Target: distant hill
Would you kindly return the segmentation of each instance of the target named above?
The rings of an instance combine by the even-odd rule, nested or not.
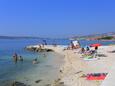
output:
[[[20,36],[0,36],[0,39],[39,39],[39,37],[34,37],[24,36],[18,37]]]
[[[115,32],[107,32],[109,33],[104,33],[92,34],[79,36],[75,36],[70,38],[71,39],[78,39],[76,40],[81,39],[86,39],[91,40],[89,39],[93,40],[104,37],[110,36],[114,38],[115,38]]]

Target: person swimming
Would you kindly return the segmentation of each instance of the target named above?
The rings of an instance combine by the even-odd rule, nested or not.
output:
[[[34,64],[38,64],[37,58],[33,60],[32,63]]]

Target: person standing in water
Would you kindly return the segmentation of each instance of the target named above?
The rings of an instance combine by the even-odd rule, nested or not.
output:
[[[23,61],[23,57],[21,56],[19,56],[18,60],[21,61]]]
[[[46,40],[43,40],[44,45],[48,45],[47,44]]]
[[[16,64],[18,60],[18,56],[17,53],[14,53],[13,58],[13,60]]]

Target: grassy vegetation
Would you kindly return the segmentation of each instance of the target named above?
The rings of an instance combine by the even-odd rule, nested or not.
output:
[[[113,40],[115,38],[111,36],[107,36],[105,37],[99,38],[99,40]]]

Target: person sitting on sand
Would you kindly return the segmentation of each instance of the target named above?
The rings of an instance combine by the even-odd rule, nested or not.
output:
[[[90,49],[87,45],[86,50],[87,51],[91,50]]]
[[[81,52],[82,54],[86,51],[85,50],[84,48],[81,48]]]
[[[98,46],[97,47],[96,45],[95,50],[98,50]]]
[[[72,41],[71,42],[71,48],[72,50],[76,48],[75,47]]]

